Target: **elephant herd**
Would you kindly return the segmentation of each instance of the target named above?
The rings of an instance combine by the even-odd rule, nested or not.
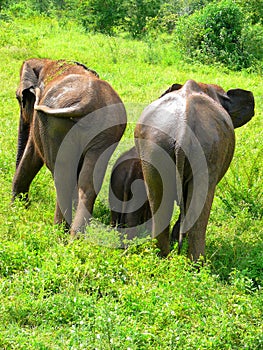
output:
[[[139,228],[149,230],[156,242],[162,256],[168,256],[172,241],[178,241],[179,251],[182,245],[183,237],[188,236],[188,256],[195,261],[205,254],[205,235],[216,186],[228,169],[234,153],[235,141],[234,129],[247,123],[254,116],[254,98],[252,92],[240,89],[232,89],[226,92],[221,87],[188,80],[184,85],[174,84],[142,112],[134,131],[134,147],[123,154],[114,165],[110,179],[109,201],[111,212],[111,226],[135,236]],[[12,186],[13,200],[19,196],[27,200],[31,182],[44,164],[49,168],[54,179],[56,191],[55,223],[63,223],[73,238],[79,232],[85,232],[85,226],[89,224],[96,198],[100,190],[109,160],[125,131],[127,120],[125,107],[120,97],[108,83],[100,78],[96,72],[77,62],[62,60],[38,59],[29,59],[23,63],[20,73],[20,84],[16,94],[20,107],[20,114],[16,168]],[[170,224],[175,202],[180,210],[179,217],[171,231]],[[75,216],[71,215],[75,204]]]

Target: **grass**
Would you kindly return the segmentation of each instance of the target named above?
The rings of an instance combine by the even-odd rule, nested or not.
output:
[[[0,349],[211,349],[263,349],[262,306],[263,262],[262,201],[262,137],[263,85],[261,76],[246,71],[233,73],[222,68],[186,64],[176,55],[171,38],[160,38],[152,43],[136,41],[124,37],[110,37],[85,33],[73,24],[60,25],[56,20],[34,18],[29,20],[15,20],[11,22],[1,22],[0,40],[1,122],[0,133],[1,145],[0,154],[1,194],[0,213]],[[172,83],[183,83],[189,78],[204,82],[218,84],[226,89],[238,87],[253,91],[256,102],[256,114],[251,122],[236,131],[237,138],[235,156],[228,172],[217,189],[207,232],[207,262],[198,274],[184,254],[179,256],[174,252],[166,259],[159,259],[153,241],[145,239],[138,244],[131,245],[127,250],[113,249],[117,242],[116,234],[108,229],[109,213],[107,200],[110,170],[118,156],[133,143],[133,127],[143,107],[155,99]],[[102,189],[96,204],[94,216],[102,221],[102,226],[97,219],[89,229],[91,240],[86,237],[70,244],[67,237],[60,228],[53,225],[55,198],[53,181],[47,169],[43,168],[34,181],[30,191],[31,205],[27,210],[18,202],[10,206],[12,178],[14,174],[19,110],[15,97],[15,91],[19,81],[19,70],[23,60],[31,57],[42,57],[72,59],[80,61],[95,70],[117,90],[127,107],[129,122],[124,138],[111,159]]]

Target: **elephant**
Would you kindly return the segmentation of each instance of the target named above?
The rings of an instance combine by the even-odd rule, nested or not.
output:
[[[121,155],[117,160],[113,167],[110,180],[109,201],[111,212],[111,221],[110,223],[112,227],[123,228],[135,228],[138,226],[148,222],[151,218],[151,213],[148,199],[147,198],[145,186],[142,171],[141,163],[135,147],[133,147]],[[146,226],[146,230],[149,226],[150,222]]]
[[[205,235],[216,186],[228,169],[234,153],[235,143],[235,136],[234,129],[246,124],[254,115],[254,98],[252,92],[240,89],[231,89],[226,92],[219,85],[199,83],[193,80],[187,80],[184,85],[174,84],[158,99],[145,108],[140,117],[134,131],[136,148],[142,163],[143,174],[153,218],[152,237],[156,239],[161,256],[166,256],[170,253],[172,239],[178,239],[178,249],[180,253],[184,235],[188,237],[188,257],[193,261],[203,260],[205,256]],[[169,228],[175,201],[179,207],[180,214],[170,237]]]
[[[70,61],[32,58],[23,62],[20,73],[20,83],[16,93],[20,108],[20,117],[18,133],[18,142],[15,174],[13,179],[12,190],[13,200],[17,197],[23,197],[27,202],[30,184],[44,164],[51,172],[54,179],[56,191],[56,206],[54,220],[55,225],[64,223],[66,230],[70,229],[70,234],[73,238],[77,232],[83,232],[91,217],[95,200],[101,187],[107,166],[110,158],[125,130],[127,121],[126,111],[121,99],[109,83],[99,78],[98,74],[81,63]],[[75,215],[72,219],[72,206],[75,202]]]

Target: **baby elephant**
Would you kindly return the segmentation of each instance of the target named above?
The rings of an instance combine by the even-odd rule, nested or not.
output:
[[[133,147],[119,157],[114,166],[111,176],[109,194],[109,200],[111,212],[111,226],[119,228],[134,228],[147,222],[151,217],[151,213],[149,203],[147,197],[146,192],[140,160],[135,147]]]

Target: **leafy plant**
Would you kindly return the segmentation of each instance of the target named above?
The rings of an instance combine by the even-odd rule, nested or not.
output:
[[[225,0],[218,3],[210,3],[203,9],[190,16],[186,16],[182,17],[178,24],[176,31],[176,40],[181,47],[184,54],[193,59],[211,64],[218,62],[222,63],[232,69],[237,70],[248,67],[252,64],[251,57],[257,58],[253,54],[253,50],[249,51],[249,47],[244,45],[242,41],[242,32],[245,25],[243,14],[239,6],[230,0]]]
[[[119,25],[120,19],[124,17],[123,1],[121,0],[116,1],[110,0],[102,1],[104,0],[89,0],[81,2],[78,12],[79,17],[81,22],[86,29],[110,34],[114,33],[114,27]]]
[[[263,1],[261,0],[236,0],[236,3],[241,7],[243,12],[245,15],[247,20],[253,24],[253,25],[258,23],[259,24],[261,23],[262,25],[263,17]]]
[[[254,59],[262,61],[263,57],[263,25],[259,24],[251,25],[247,25],[243,28],[242,33],[242,42],[243,50],[248,53],[250,54],[252,60]]]

